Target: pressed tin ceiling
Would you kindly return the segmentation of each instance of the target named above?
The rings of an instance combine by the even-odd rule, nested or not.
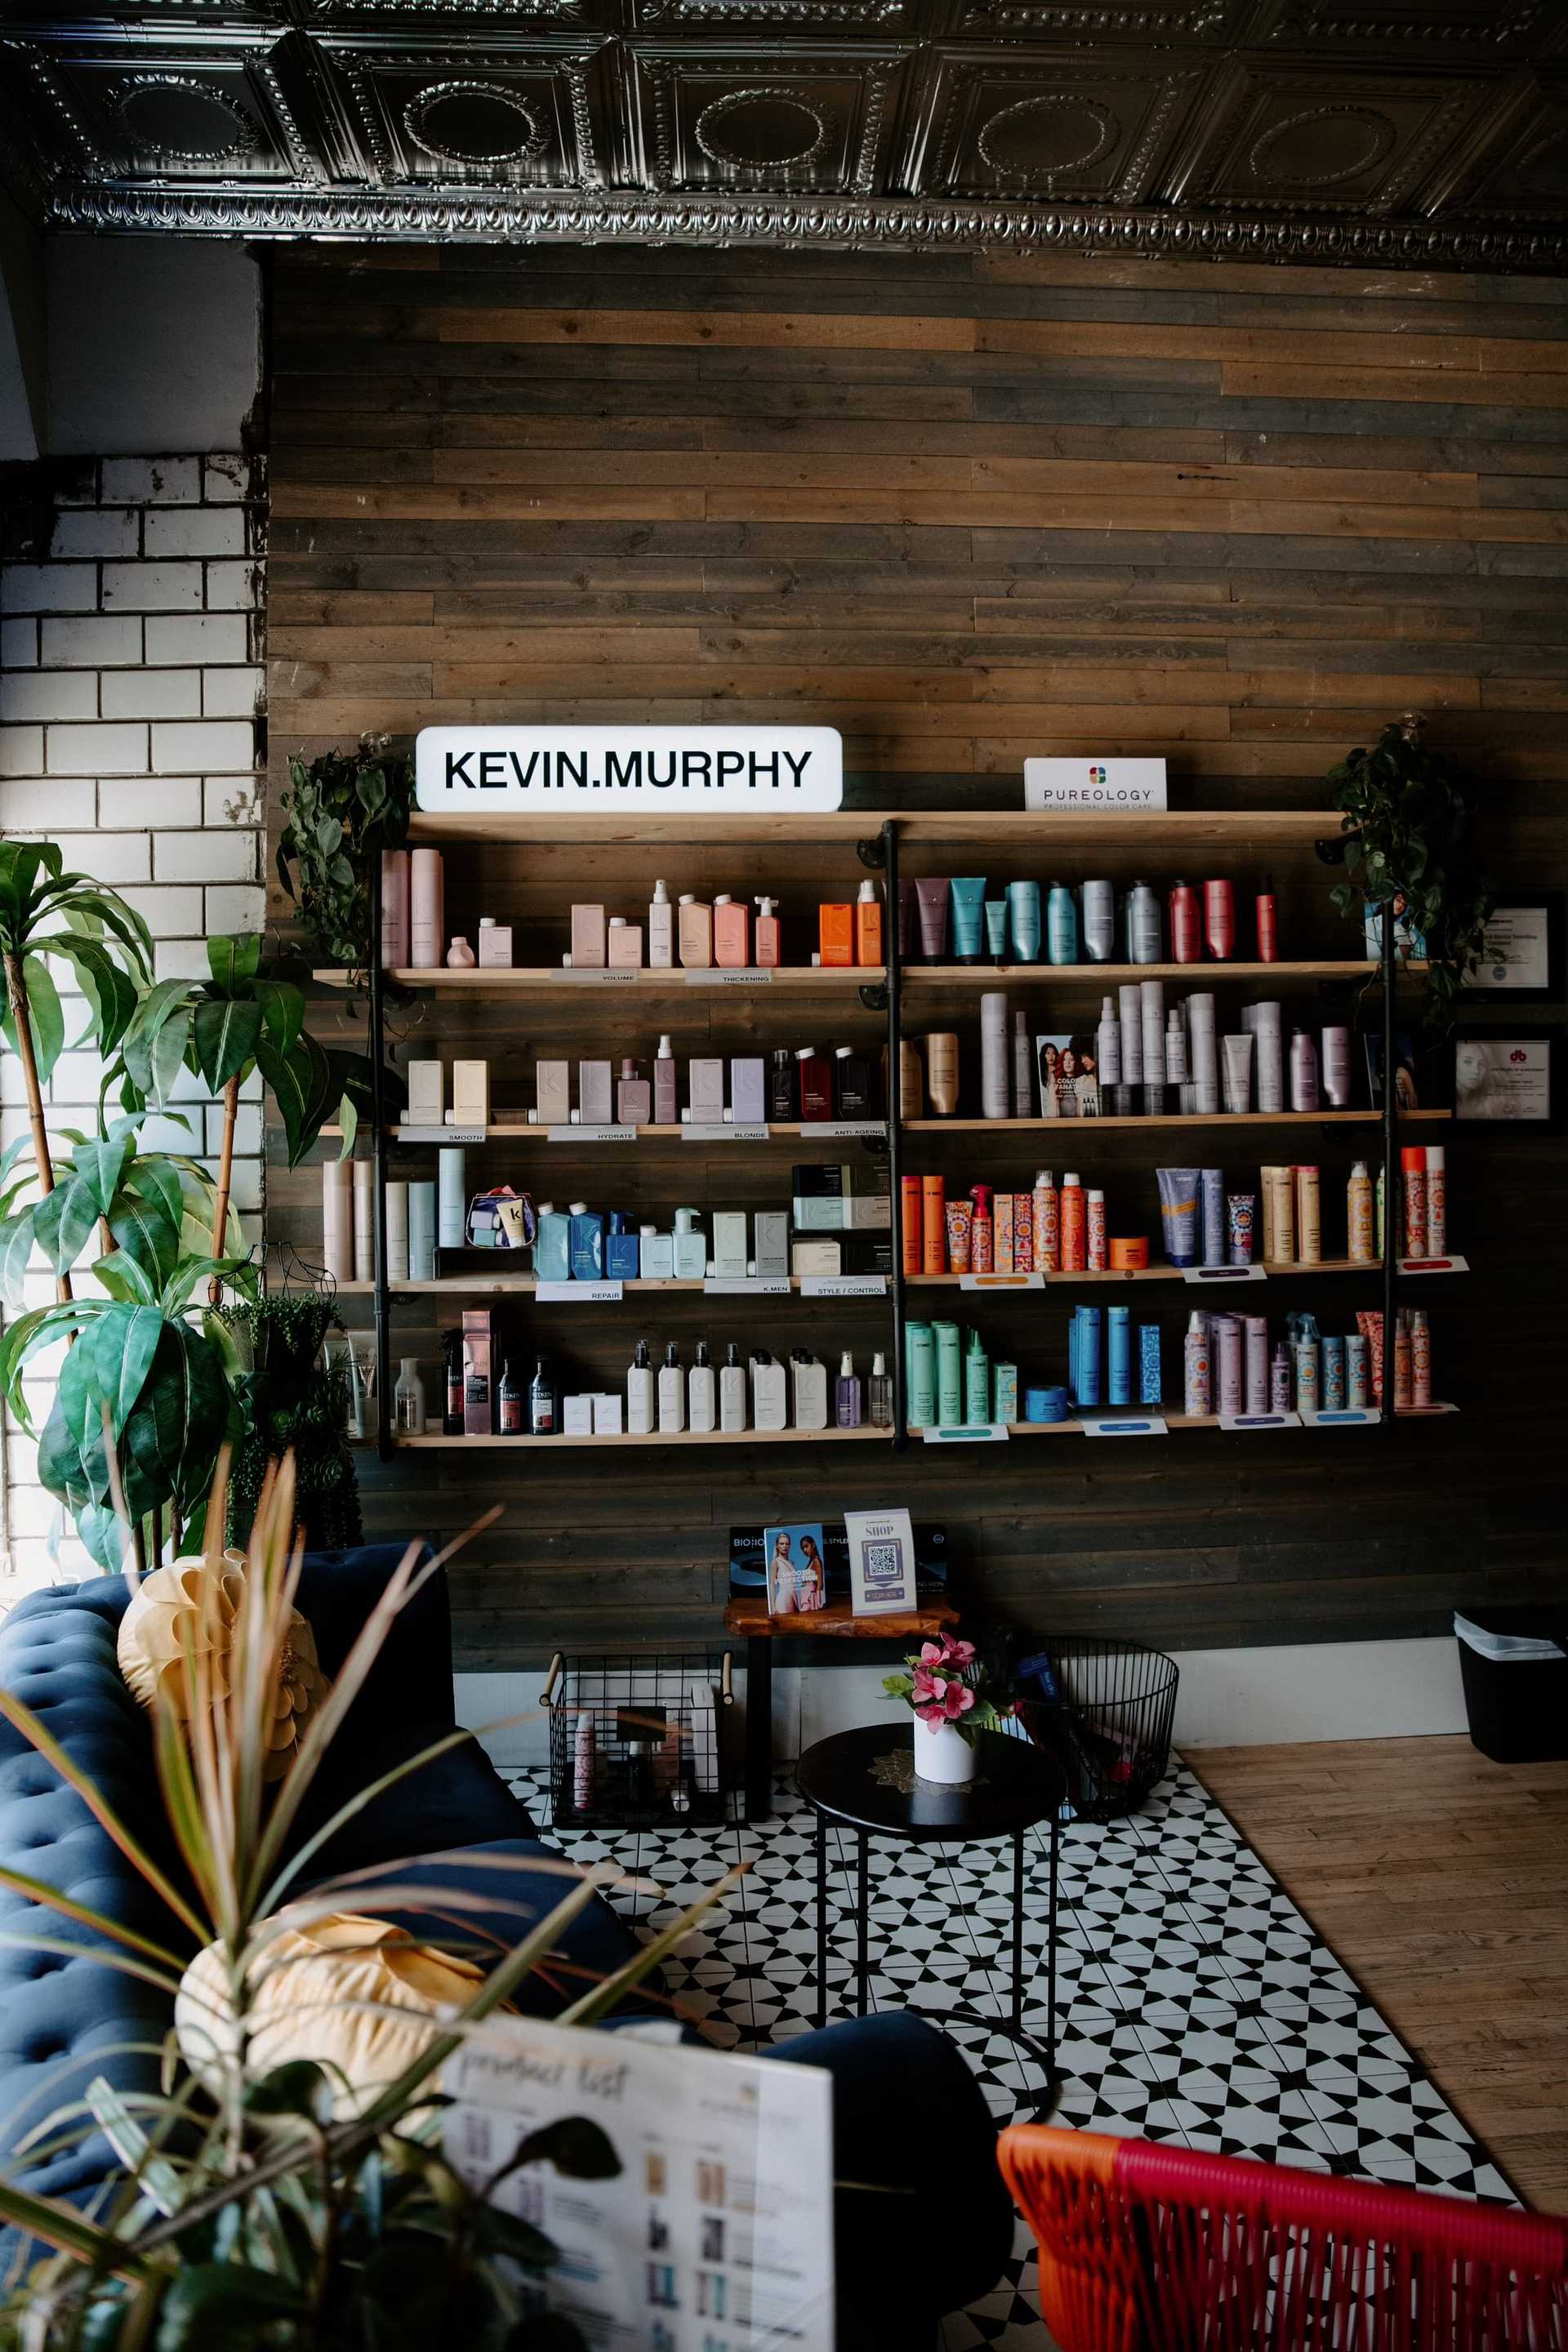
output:
[[[287,0],[51,8],[0,0],[0,155],[19,200],[53,227],[281,237],[1051,247],[1376,264],[1561,271],[1568,258],[1568,0]]]

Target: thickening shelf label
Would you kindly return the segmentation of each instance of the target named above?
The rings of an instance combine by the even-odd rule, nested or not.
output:
[[[630,814],[818,814],[839,809],[843,794],[842,738],[835,729],[810,727],[500,727],[426,728],[416,738],[416,803],[421,812],[466,815],[533,813],[614,818]]]

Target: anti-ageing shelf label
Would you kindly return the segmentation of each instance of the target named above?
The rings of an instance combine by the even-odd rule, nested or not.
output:
[[[798,1130],[802,1143],[818,1143],[845,1140],[886,1139],[886,1121],[876,1119],[860,1121],[803,1122]]]

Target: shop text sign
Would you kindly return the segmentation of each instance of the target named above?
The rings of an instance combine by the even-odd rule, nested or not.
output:
[[[837,730],[813,727],[497,727],[427,728],[416,736],[416,804],[423,813],[473,815],[479,813],[616,815],[677,811],[814,814],[840,808],[843,795],[842,740]]]

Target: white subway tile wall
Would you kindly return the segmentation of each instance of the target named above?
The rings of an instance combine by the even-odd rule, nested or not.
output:
[[[102,459],[81,467],[59,490],[46,547],[32,524],[16,560],[0,562],[0,834],[59,839],[69,863],[120,889],[151,926],[159,979],[205,974],[208,935],[262,927],[262,558],[266,491],[260,466],[236,456]],[[35,1444],[13,1426],[5,1434],[0,1611],[34,1585],[95,1572],[70,1534],[55,1535],[55,1504],[37,1484]],[[259,1244],[264,1194],[260,1087],[251,1080],[237,1138],[235,1194],[249,1239]],[[222,1115],[190,1081],[178,1106],[190,1127],[155,1118],[144,1129],[147,1141],[216,1159]],[[89,1125],[96,1107],[99,1069],[90,1055],[67,1051],[50,1081],[52,1127]],[[0,1145],[26,1128],[19,1067],[0,1046]],[[43,1405],[57,1365],[40,1357],[33,1391]],[[34,1304],[53,1295],[47,1276],[28,1277]],[[80,1033],[77,1008],[68,1005],[68,1039]]]

